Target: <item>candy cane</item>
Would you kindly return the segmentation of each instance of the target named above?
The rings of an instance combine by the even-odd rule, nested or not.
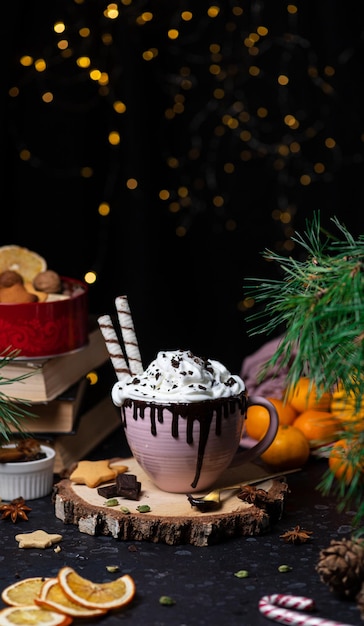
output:
[[[261,598],[258,605],[261,613],[267,618],[286,625],[293,626],[352,626],[339,622],[316,617],[312,617],[306,614],[299,615],[295,610],[311,610],[315,608],[314,602],[312,599],[300,596],[295,596],[279,594],[272,594]],[[276,608],[278,607],[289,607],[287,608]]]
[[[116,310],[117,308],[119,322],[125,347],[126,354],[131,372],[132,375],[141,374],[143,370],[142,362],[135,331],[132,317],[128,302],[127,296],[118,296],[115,300]]]
[[[118,380],[121,380],[127,376],[130,376],[130,371],[124,356],[116,333],[113,326],[110,316],[104,315],[98,318],[98,323],[105,341],[106,346]]]

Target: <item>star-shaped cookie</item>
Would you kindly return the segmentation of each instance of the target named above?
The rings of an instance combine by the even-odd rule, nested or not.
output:
[[[70,476],[71,481],[78,484],[84,484],[90,488],[94,488],[105,482],[114,480],[117,474],[127,471],[128,467],[124,465],[115,465],[111,468],[109,459],[104,460],[94,461],[82,460],[84,461],[79,461],[77,466]]]
[[[51,534],[43,530],[37,530],[32,532],[19,534],[15,536],[15,540],[19,542],[19,548],[39,548],[43,549],[49,547],[53,544],[60,542],[62,539],[62,535],[58,534]]]

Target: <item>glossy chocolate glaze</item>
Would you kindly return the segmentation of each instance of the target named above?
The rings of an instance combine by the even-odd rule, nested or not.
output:
[[[193,443],[193,430],[194,422],[198,421],[200,425],[199,433],[198,452],[196,464],[196,471],[194,479],[191,485],[192,489],[196,487],[200,476],[205,450],[209,435],[214,412],[216,413],[215,435],[220,437],[222,420],[228,419],[229,415],[235,412],[237,407],[240,409],[241,414],[245,415],[247,406],[247,398],[245,393],[234,397],[210,400],[200,402],[186,403],[157,404],[143,400],[126,400],[122,408],[122,423],[124,428],[127,429],[127,424],[125,412],[125,407],[133,407],[133,420],[145,419],[145,410],[150,408],[150,418],[151,434],[157,437],[157,423],[164,423],[163,411],[167,410],[172,413],[171,434],[173,438],[179,437],[179,419],[187,420],[186,437],[186,441],[189,445]]]

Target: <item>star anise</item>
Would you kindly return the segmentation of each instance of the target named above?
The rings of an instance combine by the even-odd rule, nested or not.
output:
[[[309,539],[313,532],[301,528],[298,524],[294,529],[284,532],[280,537],[284,539],[285,542],[291,542],[294,544],[298,544],[305,543]]]
[[[0,519],[10,519],[14,524],[19,518],[27,521],[28,519],[27,513],[33,509],[26,505],[24,498],[20,497],[13,500],[9,503],[0,506],[1,517]]]
[[[246,501],[248,503],[254,504],[257,500],[264,501],[266,500],[268,495],[266,491],[258,488],[254,486],[246,485],[238,492],[237,497],[242,500]]]

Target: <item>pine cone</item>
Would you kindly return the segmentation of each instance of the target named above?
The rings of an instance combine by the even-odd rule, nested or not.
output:
[[[320,551],[319,560],[316,566],[316,571],[319,573],[321,581],[329,585],[330,590],[348,599],[354,599],[360,591],[364,577],[364,542],[350,539],[343,539],[341,540],[332,540],[329,547]]]
[[[357,606],[360,612],[361,619],[364,620],[364,581],[361,586],[361,588],[357,596],[356,597]]]

